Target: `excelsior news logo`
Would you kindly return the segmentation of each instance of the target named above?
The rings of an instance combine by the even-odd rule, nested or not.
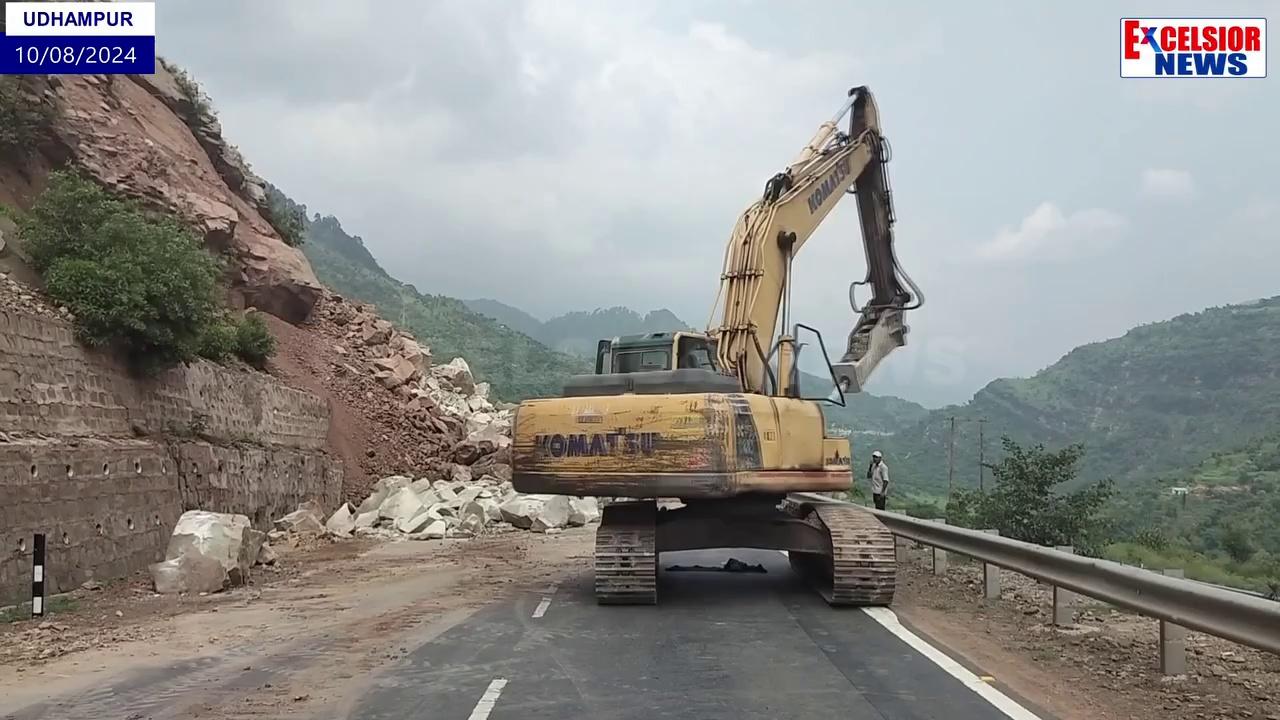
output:
[[[1266,77],[1266,20],[1262,18],[1122,18],[1121,23],[1121,77],[1136,78],[1217,77],[1221,78]]]

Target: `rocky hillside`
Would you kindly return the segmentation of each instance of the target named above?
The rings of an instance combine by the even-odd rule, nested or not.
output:
[[[201,235],[207,246],[233,258],[235,271],[227,277],[235,304],[255,306],[292,322],[306,319],[322,290],[304,255],[286,243],[272,224],[263,181],[255,175],[235,147],[223,140],[218,120],[192,82],[161,64],[154,75],[120,76],[93,75],[4,77],[6,96],[38,103],[45,114],[35,151],[0,164],[0,204],[21,208],[30,205],[51,169],[70,165],[115,193],[141,202],[144,206],[173,213]]]
[[[69,169],[115,196],[134,201],[144,212],[171,217],[196,233],[204,248],[224,261],[221,287],[231,308],[255,308],[274,336],[275,354],[263,367],[290,385],[319,397],[330,415],[326,450],[343,462],[343,495],[361,501],[376,479],[398,473],[417,477],[446,464],[501,463],[508,430],[507,410],[490,398],[485,376],[500,380],[509,394],[521,392],[520,378],[531,375],[542,381],[557,374],[546,366],[560,361],[563,376],[573,364],[513,331],[486,333],[498,325],[471,313],[454,300],[430,298],[389,279],[357,239],[348,238],[334,219],[310,219],[258,177],[223,135],[211,102],[187,74],[161,63],[156,74],[143,76],[0,77],[0,115],[10,123],[0,135],[0,204],[16,217],[24,216],[44,194],[53,170]],[[0,219],[0,259],[7,310],[73,319],[66,309],[45,304],[40,274],[34,271],[25,240],[13,241],[16,224]],[[297,245],[308,233],[327,277],[344,284],[348,277],[367,278],[402,301],[380,308],[347,299],[323,286]],[[485,375],[476,380],[463,357],[476,358]],[[427,333],[409,334],[426,318],[432,320]],[[111,285],[123,299],[130,296],[121,281]],[[97,227],[84,218],[66,227]],[[369,293],[386,306],[387,294]]]
[[[1032,378],[995,380],[964,405],[939,409],[887,440],[904,487],[931,492],[945,492],[947,477],[947,429],[951,415],[958,418],[955,445],[956,483],[969,486],[977,483],[978,419],[984,417],[988,453],[998,448],[1001,433],[1023,442],[1042,442],[1052,447],[1083,441],[1087,453],[1081,465],[1081,482],[1110,476],[1122,484],[1194,466],[1216,450],[1228,449],[1280,427],[1280,297],[1248,304],[1214,308],[1135,328],[1119,338],[1077,348]]]
[[[390,276],[366,249],[362,239],[347,233],[336,218],[317,214],[306,218],[303,250],[323,283],[348,298],[374,306],[379,314],[411,332],[440,357],[464,356],[468,359],[478,379],[489,382],[496,397],[510,401],[559,393],[565,378],[574,373],[589,371],[590,365],[583,359],[554,352],[530,337],[471,310],[461,301],[444,296],[427,294]],[[306,213],[306,209],[286,198],[287,206]]]

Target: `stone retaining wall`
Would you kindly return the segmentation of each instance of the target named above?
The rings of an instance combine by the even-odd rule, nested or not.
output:
[[[248,442],[318,450],[325,445],[329,415],[325,401],[308,393],[290,388],[261,373],[231,370],[202,360],[149,379],[133,378],[120,363],[104,353],[90,351],[76,342],[71,325],[61,321],[0,310],[0,432],[21,432],[63,436],[107,436],[128,437],[145,434],[197,435],[218,442]]]
[[[77,345],[69,325],[60,321],[0,310],[0,605],[29,599],[33,535],[41,531],[47,537],[47,592],[70,591],[89,578],[107,580],[125,576],[161,559],[173,526],[182,512],[194,508],[246,514],[260,530],[310,498],[329,510],[338,504],[342,485],[342,466],[323,451],[329,419],[326,403],[312,395],[283,386],[269,376],[200,362],[145,381],[133,377],[112,358]]]

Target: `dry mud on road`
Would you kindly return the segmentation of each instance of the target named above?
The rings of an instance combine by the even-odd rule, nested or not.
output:
[[[346,717],[343,705],[380,665],[393,661],[458,623],[474,610],[519,589],[537,590],[589,565],[594,528],[579,528],[552,535],[508,532],[476,539],[430,543],[405,541],[377,545],[351,541],[294,552],[281,561],[295,570],[274,581],[257,574],[255,587],[178,602],[167,598],[144,599],[93,594],[83,597],[74,611],[39,622],[15,623],[0,633],[8,672],[0,673],[0,717],[21,719],[130,718],[134,720],[176,718]],[[38,657],[59,644],[86,649],[45,660]]]

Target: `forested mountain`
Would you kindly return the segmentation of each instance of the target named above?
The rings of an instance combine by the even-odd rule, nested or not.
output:
[[[365,247],[361,238],[348,234],[335,217],[315,214],[305,219],[305,241],[301,247],[321,281],[338,293],[355,300],[374,304],[382,315],[406,328],[430,347],[436,362],[446,362],[454,356],[464,356],[479,379],[490,382],[496,395],[503,400],[512,401],[535,396],[558,395],[565,379],[571,374],[590,371],[589,363],[580,357],[554,352],[528,336],[471,310],[460,300],[439,295],[425,294],[387,274]],[[287,207],[305,214],[306,208],[287,200]]]
[[[979,419],[983,419],[987,451],[994,452],[1002,433],[1022,442],[1061,446],[1079,441],[1085,445],[1080,482],[1111,477],[1121,484],[1195,466],[1216,450],[1230,448],[1280,428],[1280,297],[1247,304],[1214,308],[1135,328],[1121,337],[1076,348],[1053,365],[1030,378],[996,380],[978,392],[968,404],[938,409],[885,441],[895,459],[899,482],[914,490],[945,495],[948,473],[947,451],[950,417],[956,417],[955,451],[956,485],[977,483]]]
[[[570,354],[590,357],[594,356],[598,340],[622,334],[636,334],[652,332],[664,332],[691,328],[667,309],[653,310],[643,315],[625,307],[618,306],[587,311],[576,311],[557,316],[544,322],[519,309],[493,299],[465,300],[466,305],[475,312],[488,316],[511,328],[526,334],[551,348]]]

